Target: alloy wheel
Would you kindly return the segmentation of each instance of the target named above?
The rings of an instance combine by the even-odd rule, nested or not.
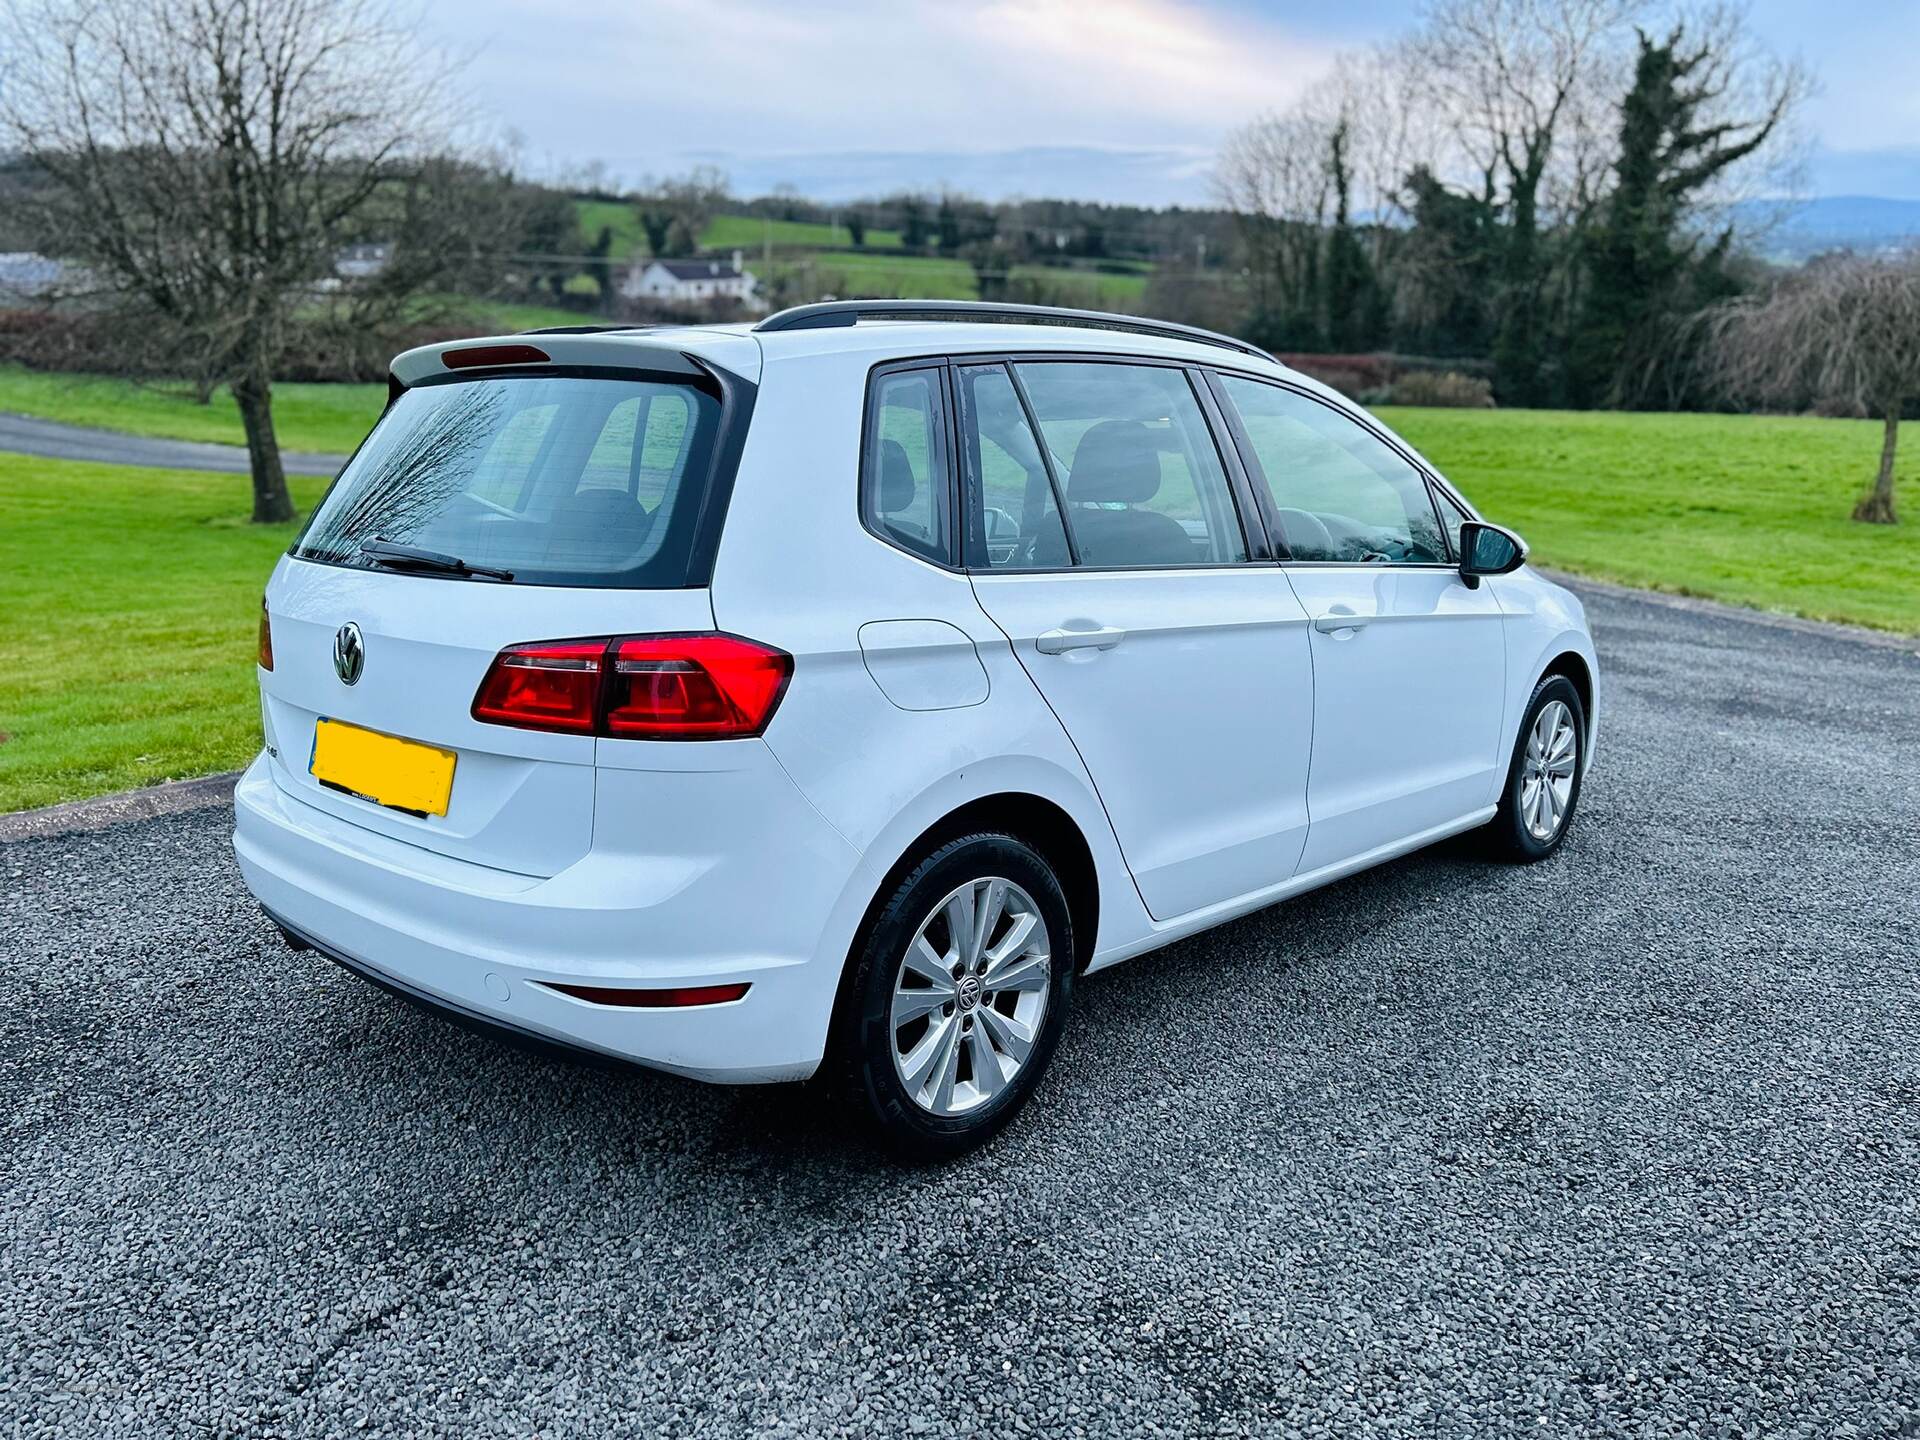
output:
[[[1527,739],[1519,795],[1519,815],[1533,839],[1544,844],[1557,836],[1569,812],[1578,762],[1578,738],[1571,711],[1565,702],[1555,699],[1541,709],[1532,726]]]
[[[886,1022],[897,1076],[917,1107],[946,1118],[976,1110],[1002,1092],[1025,1067],[1041,1030],[1048,1003],[1051,973],[1051,937],[1040,909],[1025,889],[1001,876],[970,880],[949,893],[922,921],[898,965]]]

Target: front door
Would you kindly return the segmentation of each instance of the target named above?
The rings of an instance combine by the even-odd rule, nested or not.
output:
[[[1231,487],[1187,372],[1176,366],[1079,361],[959,365],[956,375],[967,486],[970,564],[976,593],[1059,718],[1088,768],[1148,911],[1161,920],[1280,884],[1294,873],[1307,832],[1307,768],[1314,711],[1307,614],[1274,566],[1252,563]]]
[[[1316,707],[1308,801],[1312,824],[1300,865],[1303,873],[1335,865],[1460,821],[1494,803],[1504,759],[1501,731],[1505,682],[1502,613],[1490,586],[1469,587],[1452,564],[1424,474],[1385,439],[1332,405],[1277,385],[1223,374],[1218,388],[1235,413],[1289,556],[1283,567],[1310,619]]]

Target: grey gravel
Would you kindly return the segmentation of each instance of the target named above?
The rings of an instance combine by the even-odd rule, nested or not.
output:
[[[1608,670],[1601,761],[1566,851],[1535,869],[1491,867],[1458,841],[1085,982],[1068,1041],[1034,1111],[990,1151],[940,1169],[898,1169],[842,1130],[809,1088],[731,1092],[536,1057],[462,1032],[280,943],[242,892],[218,810],[0,847],[1,1434],[1300,1434],[1885,1435],[1920,1430],[1920,659],[1890,650],[1604,596],[1592,605]]]

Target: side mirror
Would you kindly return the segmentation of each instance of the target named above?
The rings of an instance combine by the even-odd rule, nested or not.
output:
[[[1526,561],[1527,549],[1524,541],[1512,531],[1480,521],[1468,520],[1461,524],[1459,538],[1459,569],[1464,582],[1471,588],[1477,587],[1481,576],[1506,574],[1518,569]]]

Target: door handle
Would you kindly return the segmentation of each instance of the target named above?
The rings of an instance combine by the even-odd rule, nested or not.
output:
[[[1313,619],[1313,627],[1321,633],[1334,634],[1346,631],[1356,631],[1366,626],[1374,618],[1337,607],[1325,615]]]
[[[1115,627],[1101,627],[1089,630],[1052,629],[1041,633],[1036,637],[1036,647],[1043,654],[1058,654],[1081,649],[1108,650],[1118,645],[1125,638],[1126,630]]]

